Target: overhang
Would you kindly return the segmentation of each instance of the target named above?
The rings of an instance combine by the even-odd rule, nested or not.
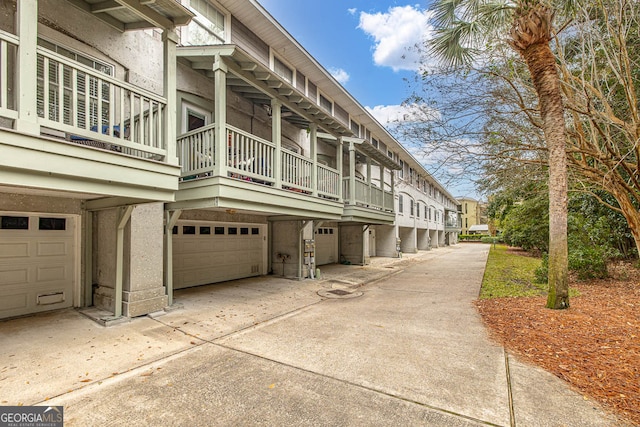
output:
[[[311,123],[317,124],[319,129],[337,137],[354,135],[348,125],[317,105],[316,101],[306,96],[290,83],[237,45],[217,45],[213,46],[190,46],[178,47],[177,56],[182,62],[186,62],[190,67],[203,73],[209,77],[214,75],[213,67],[219,57],[229,71],[227,75],[227,85],[232,91],[241,95],[255,104],[270,107],[271,99],[276,99],[282,102],[282,118],[301,129],[307,129]]]
[[[122,32],[130,30],[153,28],[169,29],[188,24],[195,15],[176,0],[66,0],[71,4],[84,11],[100,19],[111,26]]]

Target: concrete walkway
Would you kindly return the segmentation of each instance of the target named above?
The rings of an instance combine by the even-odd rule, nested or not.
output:
[[[73,310],[0,322],[0,405],[26,404],[64,405],[66,426],[136,425],[233,426],[241,425],[320,426],[422,425],[427,426],[615,426],[623,425],[549,373],[522,363],[491,342],[472,302],[477,297],[489,247],[482,245],[462,244],[413,255],[399,260],[377,259],[368,267],[334,265],[323,268],[322,280],[295,281],[271,277],[247,279],[176,292],[176,301],[184,307],[162,316],[146,317],[104,329]]]

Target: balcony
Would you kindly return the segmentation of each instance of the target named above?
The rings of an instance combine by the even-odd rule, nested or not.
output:
[[[114,5],[113,10],[96,13],[87,2],[58,3],[55,8],[35,2],[18,2],[16,17],[16,32],[0,30],[0,139],[2,184],[51,191],[84,193],[87,198],[116,197],[121,201],[172,200],[177,186],[178,169],[172,133],[176,117],[169,117],[167,106],[170,102],[167,98],[115,77],[113,69],[83,60],[85,52],[72,51],[61,45],[59,50],[51,49],[52,43],[41,40],[38,31],[38,13],[49,15],[64,14],[73,19],[94,20],[96,30],[115,37],[111,42],[115,46],[121,42],[115,35],[131,28],[162,28],[161,22],[173,29],[176,17],[186,21],[191,17],[178,3],[169,3],[156,10],[141,6],[132,10],[126,5]],[[171,45],[176,42],[169,37],[163,42],[171,56]],[[174,60],[164,61],[166,67],[176,66]],[[162,88],[165,93],[176,92],[167,86]],[[107,29],[100,21],[106,22],[111,28]]]
[[[194,203],[201,205],[209,200],[213,205],[230,209],[260,210],[274,214],[281,214],[338,219],[342,211],[339,177],[339,171],[318,163],[314,164],[313,160],[285,148],[277,149],[276,144],[229,125],[224,126],[222,144],[217,143],[217,124],[211,124],[179,136],[177,140],[177,153],[181,166],[179,191],[173,209],[185,208]]]

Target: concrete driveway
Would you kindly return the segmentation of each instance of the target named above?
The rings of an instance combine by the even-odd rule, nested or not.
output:
[[[25,404],[64,405],[66,425],[88,426],[119,425],[236,426],[240,425],[325,426],[419,425],[424,426],[615,426],[621,423],[549,373],[521,363],[491,342],[472,302],[477,297],[489,248],[484,245],[462,244],[427,252],[390,264],[367,267],[347,266],[326,267],[322,281],[292,281],[270,278],[252,279],[182,291],[177,298],[185,307],[156,318],[135,319],[130,323],[109,328],[76,325],[76,348],[51,343],[57,362],[49,362],[46,347],[36,356],[37,318],[0,323],[0,331],[13,333],[0,335],[0,398],[4,404],[16,404],[16,395]],[[61,325],[48,331],[44,333],[63,336]],[[30,372],[35,363],[45,380]],[[29,363],[19,360],[30,349]],[[25,377],[34,378],[35,383],[21,384]]]

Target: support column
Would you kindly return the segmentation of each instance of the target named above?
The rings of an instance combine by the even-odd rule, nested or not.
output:
[[[173,229],[183,210],[177,210],[172,212],[168,211],[165,212],[166,217],[165,222],[165,254],[164,258],[165,266],[165,286],[168,299],[167,305],[172,307],[173,301]]]
[[[83,288],[84,297],[83,306],[88,307],[92,305],[93,293],[93,215],[93,211],[85,211],[83,216],[84,222],[83,230],[84,234],[83,239],[83,258],[84,271]]]
[[[349,175],[349,199],[348,203],[351,205],[356,205],[355,188],[356,188],[355,181],[355,166],[356,158],[355,145],[353,141],[349,141]]]
[[[390,198],[391,200],[392,205],[389,207],[392,211],[397,213],[395,209],[395,201],[394,203],[395,197],[395,171],[391,170],[390,172],[391,186],[391,191],[392,197]]]
[[[274,168],[275,188],[282,188],[282,146],[281,141],[282,137],[281,110],[282,103],[276,99],[271,99],[272,115],[272,141],[275,145],[274,164]]]
[[[40,135],[40,127],[38,123],[37,108],[37,56],[38,0],[22,0],[17,2],[17,33],[20,39],[20,43],[17,52],[17,87],[18,117],[14,126],[17,131],[34,135]]]
[[[177,136],[177,84],[177,71],[176,48],[178,37],[174,29],[169,30],[164,30],[162,39],[163,41],[163,80],[164,96],[167,102],[165,113],[163,116],[164,124],[164,138],[167,152],[166,163],[173,165],[178,165],[177,150],[176,142]]]
[[[386,202],[386,194],[384,176],[384,166],[381,164],[379,164],[379,177],[380,187],[382,191],[382,207],[383,211],[387,209]],[[391,199],[393,200],[393,196]]]
[[[122,316],[123,285],[124,275],[124,229],[129,221],[134,208],[135,206],[131,205],[120,209],[120,213],[117,224],[116,247],[116,277],[114,301],[115,301],[114,313],[114,317],[118,318]]]
[[[336,159],[336,168],[338,172],[338,176],[339,194],[338,201],[343,203],[344,199],[343,171],[343,141],[342,137],[337,138]]]
[[[217,54],[212,68],[214,75],[214,111],[215,133],[214,172],[214,176],[227,177],[228,146],[229,144],[226,127],[226,110],[227,106],[226,95],[226,75],[228,71],[227,66]]]
[[[318,173],[317,150],[317,124],[311,122],[310,127],[310,153],[312,162],[311,181],[312,192],[312,196],[317,197],[318,195]]]
[[[367,156],[367,166],[366,164],[367,172],[367,176],[368,198],[367,203],[371,208],[373,205],[373,191],[371,175],[371,169],[372,171],[371,162],[371,158]],[[384,200],[382,200],[382,205],[384,202]]]

